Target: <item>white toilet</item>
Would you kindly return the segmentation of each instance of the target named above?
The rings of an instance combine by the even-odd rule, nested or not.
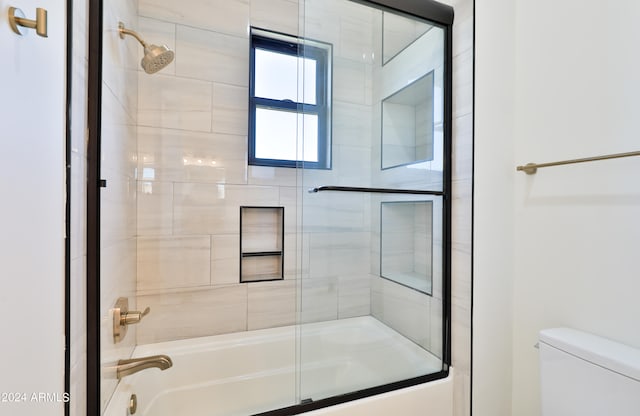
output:
[[[590,334],[567,328],[543,329],[539,335],[541,383],[542,416],[640,416],[640,350]]]

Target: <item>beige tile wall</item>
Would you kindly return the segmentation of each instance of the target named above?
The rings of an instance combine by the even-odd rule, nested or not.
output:
[[[441,265],[442,239],[441,233],[442,215],[442,205],[439,198],[426,198],[415,195],[410,197],[385,195],[371,205],[373,234],[372,257],[373,261],[371,267],[375,274],[372,289],[372,315],[438,356],[442,357],[442,333],[431,329],[441,328],[442,314],[442,270]],[[433,233],[432,284],[430,296],[379,277],[380,271],[380,202],[405,201],[433,200]],[[410,82],[434,70],[434,86],[441,85],[444,60],[443,30],[435,27],[420,36],[403,50],[382,66],[374,66],[374,123],[372,128],[374,137],[382,137],[381,103],[385,98],[403,88]],[[400,166],[380,171],[382,147],[378,145],[374,149],[371,165],[374,183],[379,187],[440,190],[442,185],[442,166],[437,163],[425,162],[422,169],[416,169],[412,166]],[[433,119],[436,129],[442,131],[441,117]],[[382,33],[383,23],[382,17],[375,22],[378,32]],[[381,38],[377,38],[376,45],[378,55],[382,56]],[[434,149],[438,147],[437,142],[443,140],[436,135]],[[442,153],[435,152],[434,159],[442,158]],[[385,224],[386,230],[395,224]],[[412,263],[413,259],[408,259],[407,263]],[[390,259],[387,252],[385,259]],[[387,216],[386,221],[393,220]],[[386,232],[387,239],[391,236]]]
[[[334,42],[334,122],[333,170],[305,172],[300,178],[294,169],[247,166],[247,136],[249,25],[298,35],[299,9],[298,0],[192,1],[188,9],[163,0],[141,0],[139,7],[139,28],[150,42],[175,46],[176,63],[153,76],[139,72],[137,220],[138,246],[138,299],[141,305],[154,305],[150,317],[177,311],[168,329],[161,318],[149,319],[139,327],[138,343],[292,324],[298,312],[304,322],[370,314],[370,305],[370,215],[366,195],[330,195],[306,199],[299,211],[300,192],[308,186],[331,184],[366,186],[370,185],[371,129],[372,12],[355,5],[338,1],[331,17],[338,24],[327,24],[324,3],[306,4],[314,13],[308,24],[307,37]],[[285,281],[239,285],[239,206],[285,206]],[[213,302],[232,288],[241,298],[249,313],[217,311],[229,324],[216,327],[208,320],[188,322],[196,306],[186,307],[192,313],[177,313],[178,300],[191,299]],[[298,225],[302,219],[308,235],[297,237]],[[306,250],[305,265],[297,265],[302,249]],[[296,284],[301,269],[305,280]],[[360,263],[351,261],[355,257],[363,259]]]
[[[385,299],[388,283],[371,281],[378,271],[376,267],[379,241],[375,234],[376,222],[371,210],[375,208],[367,195],[343,194],[306,195],[305,188],[324,184],[370,186],[374,179],[369,166],[378,166],[379,152],[370,137],[377,135],[379,101],[374,102],[374,66],[378,45],[374,39],[373,28],[379,16],[359,5],[335,0],[328,2],[308,0],[304,3],[306,37],[333,42],[334,51],[333,102],[333,169],[329,171],[305,171],[299,178],[292,169],[246,167],[248,33],[226,24],[219,26],[200,17],[208,5],[199,3],[182,15],[170,5],[143,1],[140,5],[140,28],[166,37],[168,45],[175,38],[176,64],[153,78],[140,72],[139,171],[138,233],[140,237],[138,270],[140,303],[152,296],[176,297],[197,287],[207,293],[213,303],[218,300],[216,287],[237,285],[239,205],[285,205],[287,232],[286,254],[288,279],[296,277],[296,245],[302,246],[304,254],[299,268],[303,279],[301,320],[311,321],[370,314],[372,306],[371,299]],[[228,2],[229,22],[251,23],[264,28],[292,32],[298,21],[298,8],[295,1],[276,1]],[[201,255],[189,265],[167,266],[172,257],[160,249],[142,253],[143,247],[169,247],[176,261],[192,257],[194,248],[188,245],[195,239],[200,242]],[[454,150],[466,157],[453,165],[457,175],[470,162],[470,145],[460,144],[456,135]],[[143,342],[173,339],[172,333],[149,327]],[[295,302],[291,281],[265,283],[274,294],[279,286]],[[433,320],[440,320],[439,301],[416,307],[434,314]],[[442,178],[437,174],[408,179],[416,183],[438,183]],[[408,181],[403,173],[387,175],[386,183],[396,185]],[[288,316],[291,304],[280,302],[281,308],[272,310],[274,316]],[[432,348],[429,334],[416,333],[409,336],[423,341]],[[295,219],[299,214],[305,235],[296,235]],[[267,320],[273,326],[288,324],[291,319]],[[393,322],[393,307],[386,301],[389,320]],[[460,77],[464,72],[456,72],[456,92],[460,89]],[[220,333],[220,329],[209,329],[201,334]],[[462,114],[457,100],[453,114]],[[468,45],[457,40],[456,50]],[[435,294],[441,296],[441,288],[435,287]],[[247,321],[243,328],[256,327]],[[232,319],[249,319],[243,314]],[[304,212],[295,212],[300,204]],[[192,276],[195,268],[199,277]],[[440,324],[428,325],[438,329]],[[156,268],[166,272],[155,273]]]
[[[372,106],[371,85],[373,65],[373,11],[357,4],[336,0],[307,0],[300,3],[304,5],[304,33],[306,37],[333,43],[333,104],[332,135],[333,165],[331,171],[304,170],[301,181],[304,189],[324,185],[371,187],[372,129]],[[301,297],[301,321],[306,322],[369,315],[371,310],[371,271],[369,266],[371,254],[371,198],[369,194],[328,192],[313,194],[303,193],[301,227],[304,232]]]
[[[247,166],[248,26],[251,13],[259,14],[264,5],[253,11],[249,1],[191,1],[188,8],[174,2],[153,0],[139,2],[140,30],[149,34],[150,42],[167,44],[175,49],[175,63],[152,77],[140,71],[138,168],[140,173],[138,211],[138,292],[140,305],[151,305],[152,312],[138,333],[138,344],[239,331],[267,326],[287,325],[292,321],[278,302],[261,302],[263,294],[239,283],[239,205],[280,205],[280,187],[275,177],[285,177],[285,184],[295,185],[295,177],[257,171],[256,186],[250,185]],[[273,282],[267,291],[281,301],[291,290],[291,282]],[[257,317],[253,311],[266,309],[265,317]],[[254,300],[254,309],[247,308],[249,296]],[[292,12],[297,24],[297,6]]]
[[[444,2],[454,6],[456,13],[456,19],[454,23],[453,46],[453,132],[452,235],[452,362],[456,370],[456,382],[454,390],[454,416],[465,416],[470,414],[471,397],[470,393],[471,329],[471,247],[473,152],[473,58],[474,2],[470,0],[447,0]]]

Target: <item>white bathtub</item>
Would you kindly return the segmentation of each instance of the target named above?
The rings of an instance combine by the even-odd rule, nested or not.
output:
[[[134,392],[138,399],[138,416],[244,416],[289,406],[308,398],[315,400],[438,371],[441,365],[438,359],[372,317],[361,317],[350,319],[222,335],[139,346],[134,351],[134,357],[162,354],[169,355],[173,361],[173,367],[165,371],[154,369],[145,370],[121,380],[105,412],[105,416],[127,416],[129,398]],[[396,414],[407,416],[422,414],[428,409],[432,415],[451,416],[452,386],[451,375],[446,379],[408,388],[308,413],[329,416],[390,414],[387,408]]]

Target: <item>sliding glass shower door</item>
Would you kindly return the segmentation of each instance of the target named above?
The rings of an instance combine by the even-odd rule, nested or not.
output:
[[[301,204],[299,242],[301,260],[299,286],[300,313],[299,366],[299,394],[302,403],[311,403],[347,395],[358,397],[444,376],[448,368],[448,204],[450,157],[450,99],[444,92],[449,89],[448,31],[446,27],[420,17],[385,8],[372,7],[371,3],[343,0],[305,0],[303,9],[303,38],[331,44],[332,54],[326,82],[331,86],[330,115],[323,131],[304,128],[303,147],[324,143],[331,158],[322,170],[304,161],[299,175]]]
[[[182,411],[201,416],[292,415],[445,377],[450,361],[451,55],[452,9],[431,0],[225,0],[173,2],[166,0],[110,0],[93,3],[91,31],[102,56],[92,53],[94,79],[101,85],[90,101],[101,103],[92,123],[101,133],[91,144],[97,157],[89,162],[97,178],[92,198],[89,268],[91,326],[89,383],[91,414],[120,415],[135,393],[141,414]]]

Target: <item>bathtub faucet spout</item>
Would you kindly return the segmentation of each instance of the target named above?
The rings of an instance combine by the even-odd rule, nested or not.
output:
[[[116,368],[117,376],[118,379],[131,375],[148,368],[158,368],[161,370],[165,370],[169,368],[173,365],[171,358],[165,355],[157,355],[145,357],[122,360],[118,361]]]

